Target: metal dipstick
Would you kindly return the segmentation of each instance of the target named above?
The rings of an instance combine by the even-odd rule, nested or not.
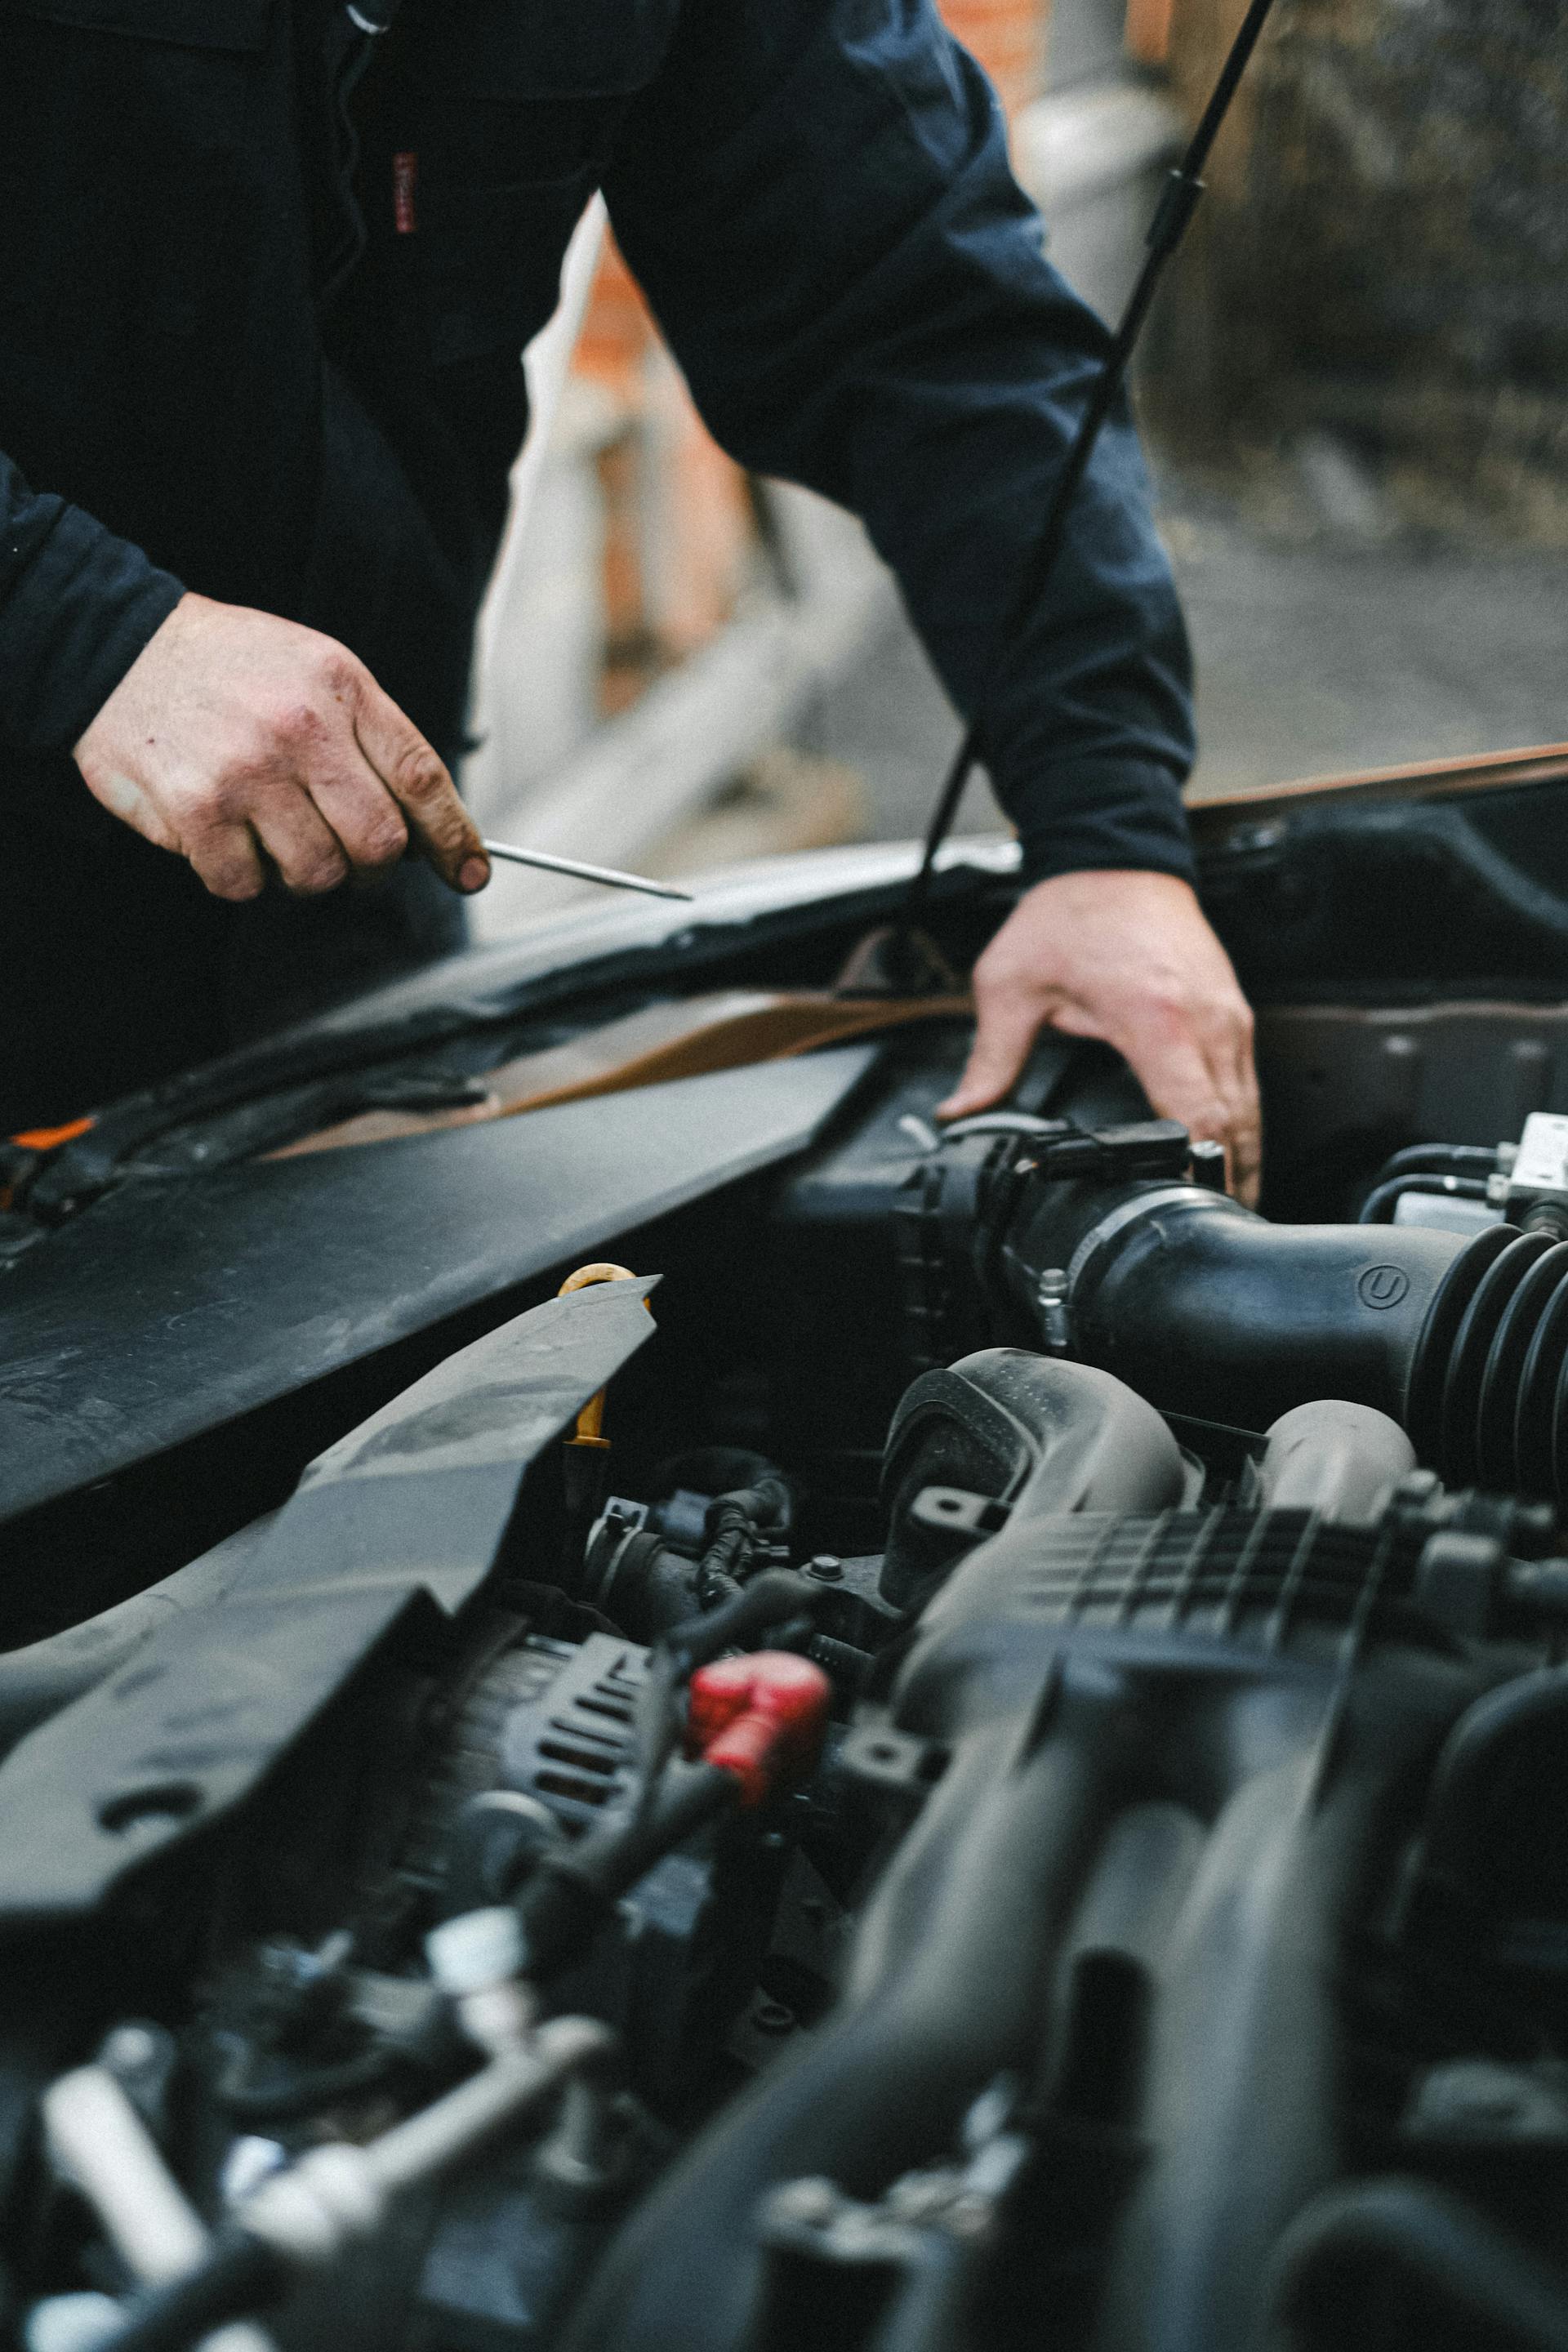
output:
[[[481,845],[489,856],[514,864],[543,869],[606,886],[632,890],[664,898],[689,902],[694,896],[690,891],[618,870],[535,850],[531,850],[487,838]]]

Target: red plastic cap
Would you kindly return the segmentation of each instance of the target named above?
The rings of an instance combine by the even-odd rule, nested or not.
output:
[[[808,1661],[790,1653],[765,1652],[712,1662],[691,1676],[685,1753],[732,1774],[740,1781],[742,1806],[753,1809],[776,1791],[800,1786],[815,1770],[822,1748],[832,1695],[828,1676]]]

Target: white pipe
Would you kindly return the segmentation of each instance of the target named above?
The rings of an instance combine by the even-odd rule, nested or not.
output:
[[[549,2021],[515,2048],[504,2050],[476,2074],[367,2144],[330,2143],[311,2149],[288,2168],[270,2177],[235,2211],[236,2222],[298,2265],[330,2263],[346,2244],[374,2234],[391,2198],[433,2179],[555,2094],[581,2068],[602,2063],[615,2044],[612,2033],[595,2020],[569,2016]]]
[[[61,2076],[45,2093],[41,2105],[47,2141],[53,2162],[95,2211],[111,2244],[139,2283],[153,2286],[179,2278],[200,2266],[211,2248],[205,2223],[185,2198],[120,2081],[103,2066],[88,2066]],[[204,2337],[199,2352],[277,2352],[271,2337],[251,2323],[237,2321]]]

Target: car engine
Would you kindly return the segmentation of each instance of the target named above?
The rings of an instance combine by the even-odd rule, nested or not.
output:
[[[319,1455],[282,1507],[109,1613],[0,1657],[0,1963],[5,1988],[0,2144],[7,2326],[28,2352],[1400,2352],[1568,2347],[1568,1120],[1538,1113],[1513,1146],[1405,1149],[1367,1192],[1360,1223],[1278,1224],[1229,1199],[1216,1150],[1088,1091],[1059,1116],[1003,1109],[934,1133],[914,1056],[907,1076],[751,1204],[693,1212],[674,1265],[590,1264],[556,1297],[473,1340]]]

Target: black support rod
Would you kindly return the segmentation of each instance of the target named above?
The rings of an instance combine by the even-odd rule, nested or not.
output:
[[[1055,487],[1038,542],[1026,567],[1008,614],[1003,646],[1009,646],[1042,597],[1062,551],[1070,509],[1095,451],[1101,430],[1123,386],[1129,363],[1164,269],[1179,247],[1204,189],[1202,171],[1274,2],[1251,0],[1182,163],[1169,174],[1147,236],[1146,257],[1092,390]],[[921,867],[910,884],[900,926],[906,932],[922,913],[935,861],[956,815],[964,787],[983,754],[984,696],[954,755],[928,829]]]

